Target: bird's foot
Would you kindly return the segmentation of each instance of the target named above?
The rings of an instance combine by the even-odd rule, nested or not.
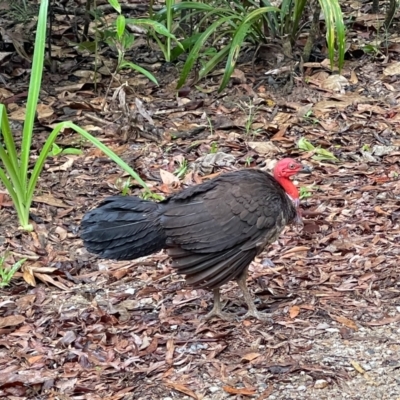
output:
[[[223,312],[221,309],[219,309],[213,308],[211,311],[202,318],[202,321],[207,321],[213,318],[213,317],[217,317],[221,319],[229,322],[234,320],[234,317],[228,313]]]
[[[220,293],[219,288],[214,288],[213,290],[214,298],[214,302],[212,310],[205,316],[202,319],[202,321],[206,321],[214,317],[217,317],[223,320],[227,321],[231,321],[235,318],[233,316],[227,313],[222,312],[222,307],[220,299]]]
[[[243,320],[245,320],[249,318],[254,318],[264,322],[267,322],[271,324],[273,323],[273,321],[269,314],[263,313],[254,308],[255,309],[249,309],[247,313],[244,315]]]

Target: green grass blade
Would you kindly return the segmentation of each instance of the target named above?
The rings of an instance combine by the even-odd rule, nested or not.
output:
[[[22,183],[21,183],[19,174],[18,173],[19,171],[15,169],[13,164],[11,161],[9,156],[2,145],[0,143],[0,159],[3,163],[5,171],[7,174],[11,183],[12,183],[14,189],[18,196],[20,196],[21,200],[24,199],[25,195],[25,188],[22,187]]]
[[[158,33],[168,38],[170,38],[179,43],[179,42],[175,35],[174,35],[162,24],[156,21],[155,21],[148,19],[126,19],[127,23],[130,23],[139,26],[143,26],[148,27],[153,29]]]
[[[343,16],[339,2],[332,2],[332,5],[335,22],[337,37],[336,43],[337,43],[338,58],[339,70],[341,71],[344,64],[344,60],[346,43],[346,30],[344,21]]]
[[[135,171],[111,150],[96,138],[78,126],[71,122],[68,121],[59,123],[53,130],[47,139],[42,149],[36,162],[30,178],[27,190],[27,200],[25,207],[28,214],[33,197],[37,182],[45,164],[46,159],[59,133],[65,128],[69,128],[74,130],[101,150],[112,160],[124,170],[128,173],[149,193],[150,191],[146,184]]]
[[[230,45],[230,50],[228,58],[226,64],[224,75],[219,89],[219,92],[225,88],[229,81],[231,75],[234,70],[236,63],[238,57],[240,52],[240,49],[247,34],[249,29],[256,19],[265,14],[269,12],[280,12],[276,7],[268,6],[269,7],[264,7],[254,10],[247,15],[239,26],[233,37],[232,41]]]
[[[251,22],[255,19],[266,13],[271,12],[279,12],[279,9],[275,7],[271,6],[267,6],[269,7],[264,7],[254,10],[247,15],[246,16],[243,20],[242,24],[246,24]]]
[[[226,17],[221,18],[209,26],[202,34],[198,40],[193,47],[189,54],[184,66],[179,80],[177,84],[178,89],[183,86],[189,74],[192,70],[194,63],[198,57],[200,50],[210,36],[222,25],[227,22],[237,18],[234,14]]]
[[[220,86],[219,91],[220,92],[225,88],[228,83],[232,73],[233,73],[240,50],[247,32],[251,25],[250,23],[243,23],[239,28],[235,34],[231,43],[228,58],[226,64],[225,70],[222,81]]]
[[[30,199],[29,206],[33,196],[37,181],[44,166],[48,154],[51,149],[54,142],[58,135],[63,129],[68,128],[72,129],[81,135],[105,153],[105,154],[125,171],[131,175],[148,193],[149,189],[146,184],[135,171],[111,150],[96,138],[78,126],[69,121],[60,123],[55,127],[47,139],[41,151],[38,159],[32,172],[28,187],[27,196]]]
[[[167,29],[169,34],[170,34],[172,30],[173,18],[173,10],[174,0],[166,0],[167,16]],[[167,48],[166,52],[167,56],[166,61],[169,62],[171,57],[171,37],[167,35]]]
[[[157,85],[158,85],[158,83],[156,79],[150,72],[143,68],[131,62],[130,62],[123,60],[119,67],[120,69],[125,68],[127,67],[135,70],[147,77],[150,80]]]
[[[335,55],[335,28],[333,18],[333,14],[331,8],[329,4],[327,4],[327,1],[323,0],[322,2],[321,0],[321,6],[323,10],[325,18],[327,47],[328,47],[328,55],[331,65],[331,67],[333,67]],[[323,2],[324,4],[323,6],[322,4]]]
[[[328,53],[332,68],[335,61],[335,44],[337,47],[338,55],[338,59],[339,69],[341,69],[344,63],[345,43],[345,28],[342,11],[341,12],[340,4],[338,0],[319,0],[325,17],[326,27],[326,36],[328,48]]]
[[[41,86],[43,69],[47,22],[48,0],[42,0],[40,5],[35,43],[35,47],[32,64],[31,78],[30,80],[25,121],[23,129],[21,150],[20,171],[21,182],[27,182],[27,177],[33,130],[36,111]]]
[[[19,208],[20,209],[21,208],[20,199],[17,194],[14,188],[13,184],[2,168],[0,168],[0,179],[7,191],[10,196],[15,207],[17,211],[18,216],[20,216]]]
[[[304,10],[307,0],[295,0],[295,4],[293,14],[293,23],[291,31],[292,41],[293,41],[296,36],[298,32],[298,30],[299,24],[304,12]],[[331,0],[326,0],[329,1]]]
[[[173,61],[177,59],[182,53],[190,49],[197,41],[200,37],[202,33],[197,33],[185,39],[180,42],[180,46],[177,46],[172,49],[171,54],[171,61]]]
[[[11,129],[7,115],[6,111],[6,107],[2,104],[0,104],[0,130],[2,135],[4,139],[4,143],[8,152],[8,156],[12,164],[15,171],[18,171],[19,167],[19,162],[13,135]]]
[[[121,5],[120,5],[118,0],[108,0],[109,4],[120,14],[121,14]]]
[[[199,74],[199,79],[201,79],[205,77],[212,70],[223,60],[224,60],[228,53],[229,53],[230,47],[228,45],[223,48],[216,54],[200,69]]]
[[[171,6],[171,11],[175,13],[186,9],[197,10],[205,12],[210,12],[215,11],[215,7],[209,5],[204,3],[194,2],[181,2],[174,4],[172,8]],[[154,17],[158,20],[163,20],[167,18],[167,8],[165,7],[159,11]]]

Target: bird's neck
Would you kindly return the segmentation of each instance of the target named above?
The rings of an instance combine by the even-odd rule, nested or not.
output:
[[[290,179],[280,176],[275,176],[276,179],[281,185],[293,201],[298,201],[299,199],[299,193],[297,188]]]

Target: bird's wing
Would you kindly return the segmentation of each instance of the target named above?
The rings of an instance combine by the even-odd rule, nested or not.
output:
[[[167,251],[173,260],[173,266],[181,273],[188,275],[187,281],[198,286],[215,287],[236,277],[267,244],[275,240],[284,227],[295,214],[294,208],[283,190],[261,172],[248,173],[239,175],[240,179],[233,173],[230,179],[229,174],[222,176],[221,180],[213,181],[213,185],[208,188],[200,186],[191,194],[185,191],[180,195],[174,197],[166,204],[161,217],[161,223],[172,247]]]
[[[176,195],[164,208],[161,222],[166,232],[166,236],[185,250],[208,253],[217,252],[241,245],[244,250],[255,246],[260,239],[266,240],[275,238],[292,217],[292,207],[290,201],[281,188],[264,174],[258,171],[247,171],[241,179],[229,179],[229,174],[225,175],[220,181],[216,181],[210,189],[203,191],[196,192],[190,196],[185,195],[183,199]],[[237,177],[233,172],[233,177]]]

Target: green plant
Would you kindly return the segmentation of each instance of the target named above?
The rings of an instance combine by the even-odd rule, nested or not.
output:
[[[186,159],[181,160],[183,161],[178,161],[179,165],[179,166],[174,172],[175,175],[179,178],[180,178],[184,177],[187,171],[188,167],[188,163]]]
[[[254,160],[251,156],[248,156],[245,161],[245,166],[248,167],[249,167]]]
[[[195,31],[192,36],[180,42],[180,47],[172,50],[171,55],[171,60],[175,59],[184,51],[190,51],[182,71],[177,87],[179,88],[183,86],[196,61],[202,58],[202,66],[199,72],[197,80],[201,79],[217,66],[218,63],[227,58],[226,66],[220,89],[221,90],[226,86],[233,71],[243,42],[248,32],[255,22],[264,13],[278,10],[274,7],[264,7],[244,13],[244,8],[237,10],[233,7],[226,5],[223,7],[216,7],[205,3],[189,2],[181,2],[165,8],[156,14],[154,18],[158,21],[164,21],[170,12],[180,13],[183,11],[189,11],[186,15],[180,22],[190,19],[201,17],[200,21],[196,25],[201,29],[208,24],[208,27],[203,31]],[[225,36],[229,36],[233,39],[221,48],[217,43]],[[207,51],[214,47],[220,47],[220,51]],[[210,39],[214,36],[213,40]]]
[[[7,252],[4,256],[0,256],[0,287],[3,287],[8,286],[11,280],[14,275],[26,260],[26,258],[20,260],[15,263],[9,268],[5,267],[5,261],[8,255]]]
[[[125,28],[128,24],[139,26],[150,32],[158,43],[160,48],[164,54],[166,61],[170,61],[171,45],[171,40],[175,41],[178,47],[182,47],[176,37],[170,33],[170,26],[172,21],[168,12],[167,15],[167,28],[161,23],[151,19],[137,19],[127,18],[122,14],[122,10],[118,0],[108,0],[109,4],[117,11],[118,16],[113,25],[101,32],[103,40],[116,50],[118,54],[118,59],[116,71],[117,72],[125,68],[129,68],[137,71],[144,75],[153,82],[158,85],[157,81],[153,74],[136,64],[126,60],[125,55],[126,51],[131,49],[134,43],[135,36]],[[158,34],[166,38],[166,45],[158,38]],[[166,0],[167,6],[175,0]]]
[[[211,143],[210,152],[210,154],[213,154],[218,152],[218,142],[215,142],[215,141]]]
[[[308,4],[311,10],[316,8],[314,2],[319,4],[324,17],[329,58],[333,67],[335,56],[335,49],[338,54],[339,69],[341,69],[344,63],[345,41],[345,26],[343,17],[340,6],[340,2],[336,0],[283,0],[281,4],[279,13],[273,14],[268,14],[268,24],[272,32],[273,36],[277,35],[282,36],[287,34],[290,39],[290,45],[294,45],[301,30],[300,25]],[[270,0],[263,0],[264,5],[270,5]]]
[[[245,131],[245,133],[247,136],[259,134],[259,130],[253,130],[252,127],[255,118],[259,109],[259,107],[254,105],[254,104],[251,100],[247,103],[242,101],[238,105],[244,113],[248,116],[244,127]]]
[[[129,178],[124,180],[120,178],[119,177],[116,181],[115,185],[120,191],[122,196],[126,196],[129,194],[129,190],[131,182],[131,179]]]
[[[35,5],[29,4],[27,0],[16,1],[10,2],[10,8],[8,13],[12,18],[14,23],[18,22],[19,23],[26,23],[32,19],[36,15],[37,11],[37,6]]]
[[[371,44],[367,44],[363,46],[362,45],[362,49],[365,53],[370,54],[375,56],[380,55],[382,54],[380,50],[375,45]]]
[[[312,188],[302,186],[304,187],[300,187],[300,191],[299,196],[300,199],[308,198],[312,196]]]
[[[116,49],[118,56],[116,71],[117,72],[125,68],[133,69],[142,74],[157,85],[159,84],[153,74],[136,64],[125,59],[125,54],[133,45],[135,39],[134,34],[126,30],[126,23],[135,23],[137,20],[127,20],[122,13],[121,5],[119,4],[118,0],[108,0],[109,4],[117,11],[118,15],[114,24],[103,32],[103,40],[112,47]]]
[[[172,40],[176,42],[177,46],[176,48],[183,52],[185,49],[183,46],[172,33],[173,19],[173,7],[176,0],[165,0],[165,25],[153,19],[147,20],[137,20],[141,26],[147,26],[152,36],[157,43],[164,55],[165,59],[167,62],[171,61],[172,53],[171,48],[172,50],[171,44]],[[165,38],[165,43],[158,37],[157,33]],[[153,18],[152,8],[150,7],[151,11],[151,15]]]
[[[176,27],[178,30],[183,23],[194,20],[195,24],[191,24],[194,29],[190,36],[180,42],[181,47],[175,47],[171,52],[171,60],[176,59],[184,50],[189,52],[178,83],[178,89],[184,85],[195,64],[199,59],[202,65],[196,76],[195,81],[202,79],[221,62],[226,59],[225,69],[219,90],[223,90],[226,86],[234,69],[243,43],[247,41],[257,45],[263,42],[267,42],[269,37],[279,36],[284,39],[288,37],[289,42],[283,51],[287,57],[293,57],[291,48],[296,42],[297,37],[301,30],[300,25],[304,16],[307,0],[283,0],[278,9],[268,0],[257,1],[253,0],[234,0],[230,2],[217,2],[213,4],[185,1],[174,4],[168,3],[164,9],[154,15],[154,19],[160,22],[171,19],[172,14],[185,12]],[[339,0],[319,0],[325,17],[327,43],[329,56],[332,67],[335,61],[335,53],[337,50],[339,69],[343,66],[345,46],[345,30],[343,18],[340,7]],[[209,53],[208,49],[218,49]],[[172,25],[168,27],[171,34]]]
[[[313,152],[315,154],[311,157],[315,160],[322,161],[335,161],[335,162],[339,161],[334,155],[334,154],[320,147],[316,147],[306,139],[305,138],[301,138],[298,142],[298,147],[300,150]]]
[[[310,110],[303,116],[304,120],[308,121],[315,125],[316,124],[320,123],[319,122],[318,118],[313,117],[313,113],[312,110]]]
[[[48,154],[48,156],[55,157],[63,155],[81,155],[83,154],[82,150],[74,148],[67,148],[63,149],[60,147],[55,143],[53,143],[51,151]]]
[[[148,197],[154,196],[140,176],[112,151],[97,139],[81,128],[69,121],[58,123],[48,137],[34,164],[33,169],[29,172],[30,155],[35,115],[38,102],[43,70],[46,33],[48,0],[42,0],[40,5],[31,74],[26,110],[26,116],[23,128],[21,148],[19,154],[10,126],[4,105],[0,103],[0,129],[3,140],[0,144],[0,159],[3,164],[0,168],[0,180],[8,191],[16,210],[21,228],[29,231],[34,228],[29,222],[29,212],[37,182],[48,156],[59,133],[66,129],[72,129],[101,150],[111,159],[134,178],[140,185],[144,187]]]

